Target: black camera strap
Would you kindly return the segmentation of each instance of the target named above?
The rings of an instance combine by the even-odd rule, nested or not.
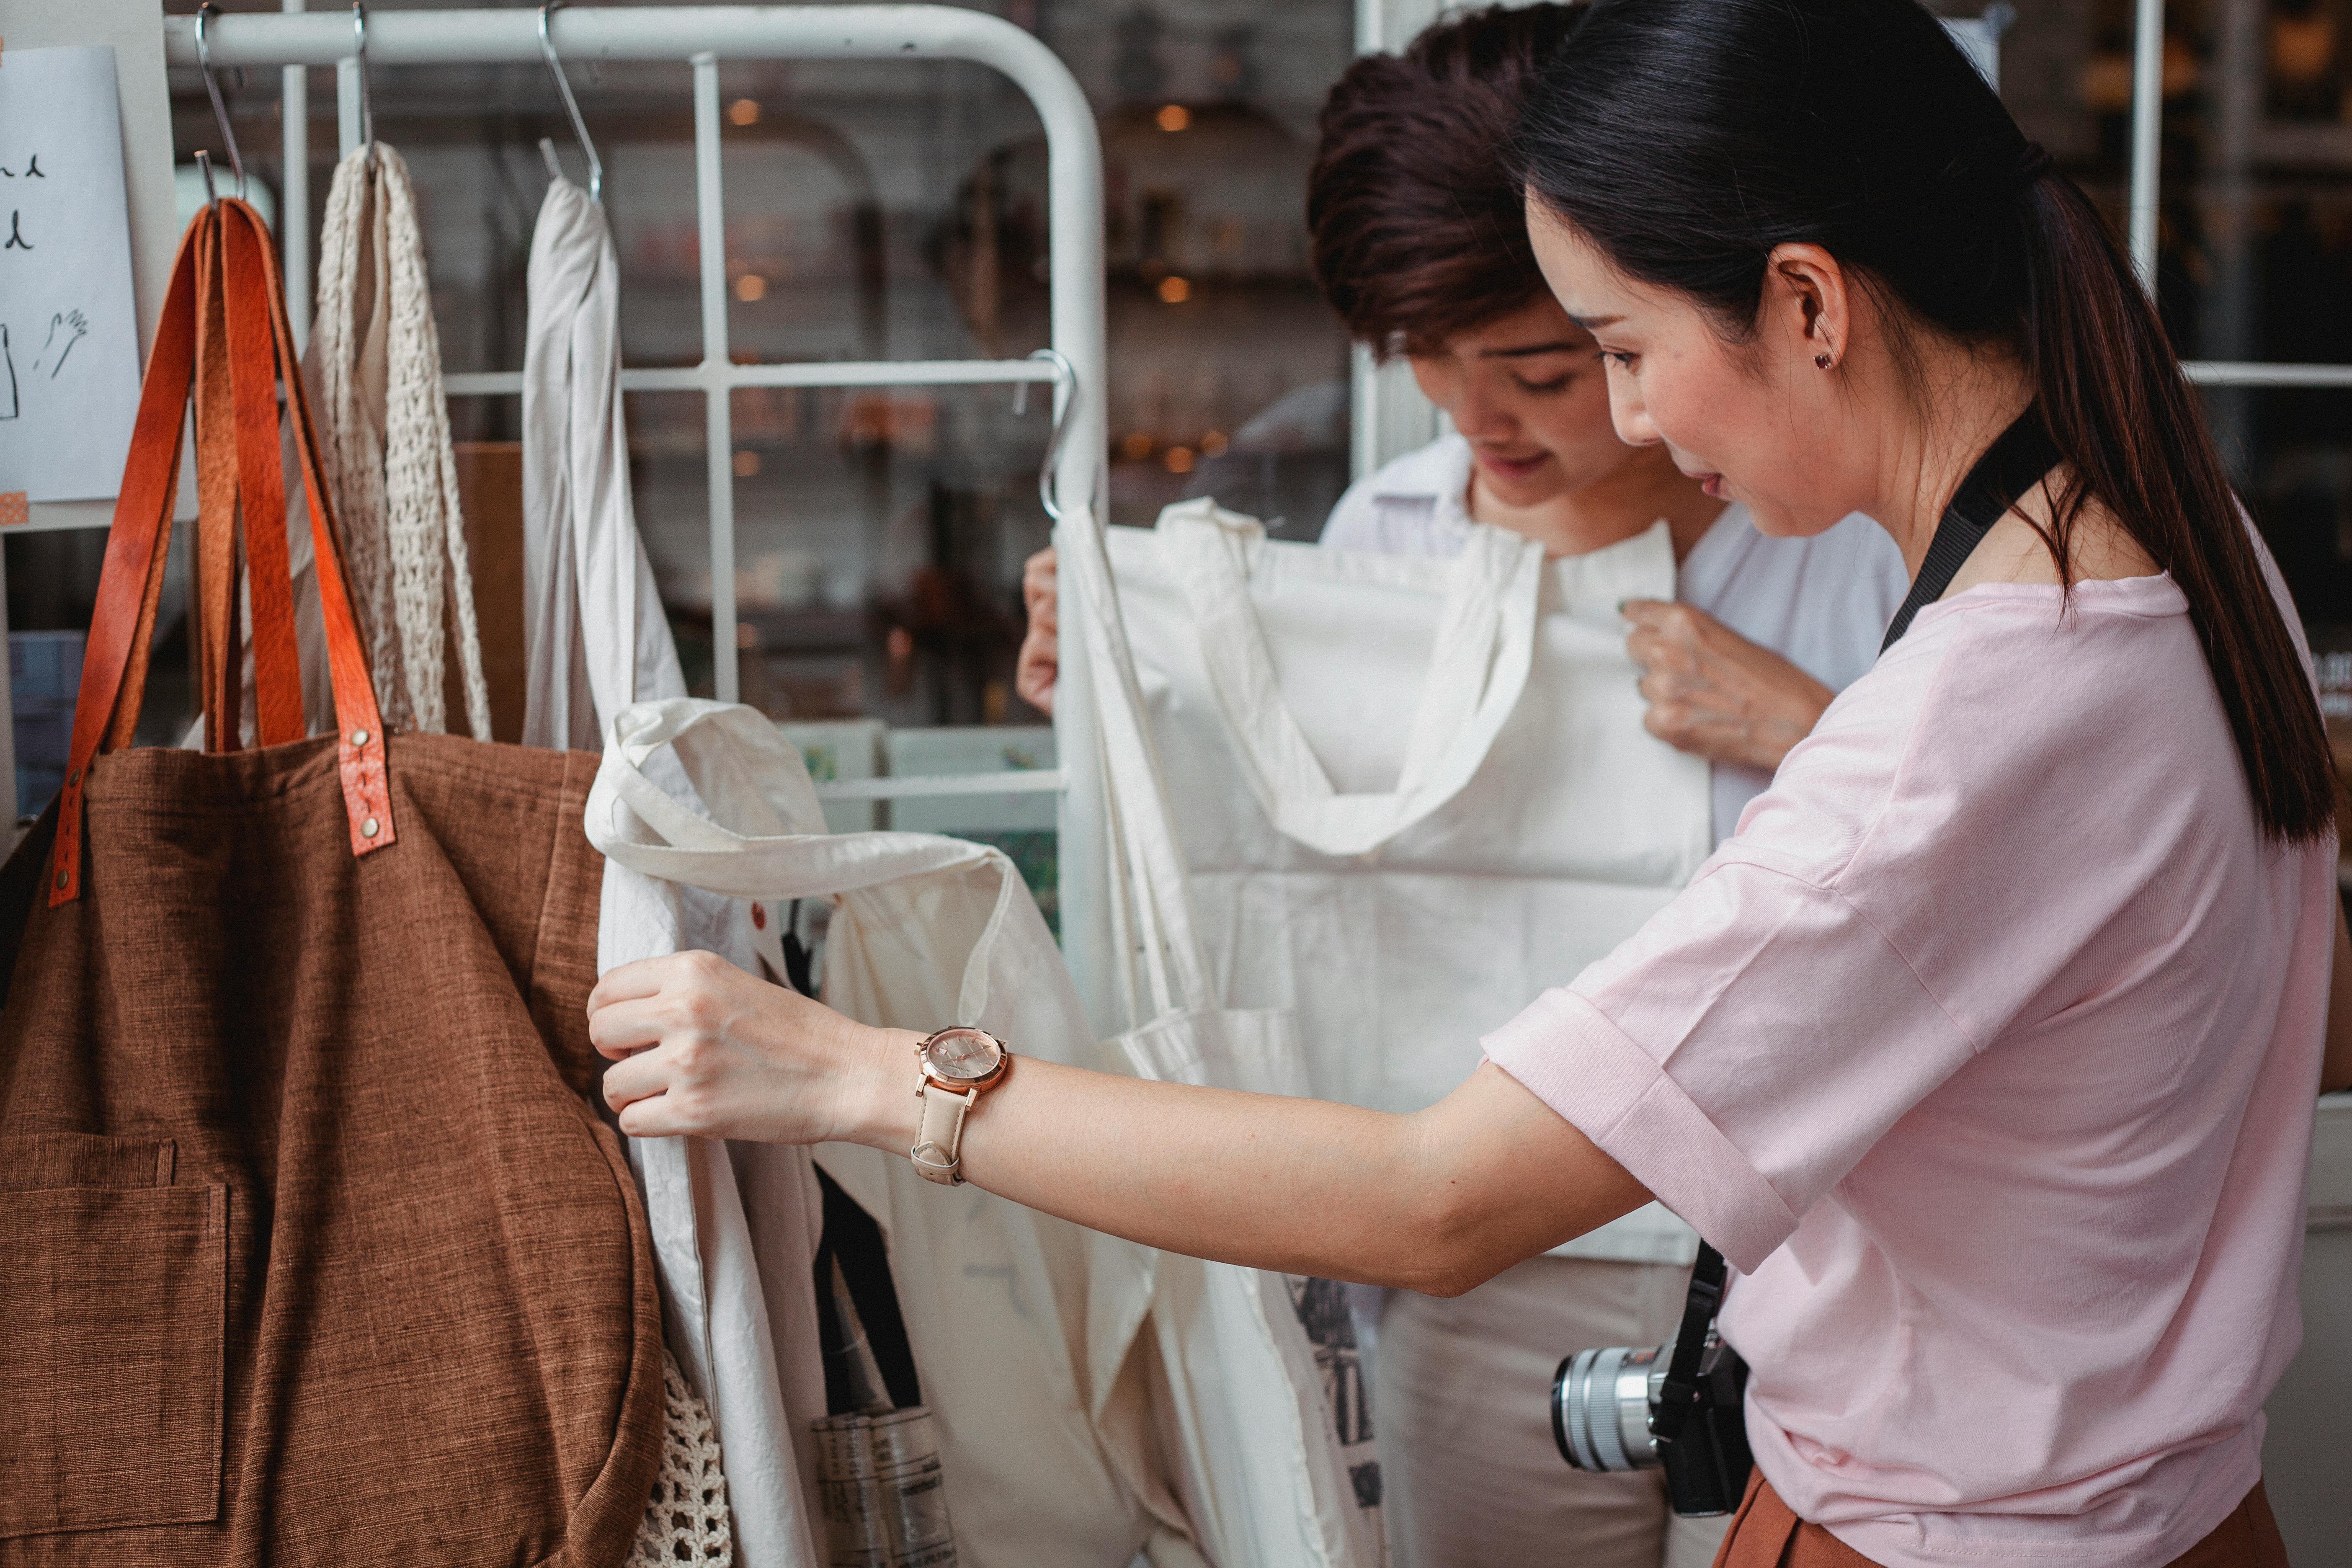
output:
[[[1942,516],[1916,579],[1885,636],[1882,653],[1904,636],[1919,609],[1939,599],[1990,529],[2062,459],[2036,412],[2031,407],[2015,420],[1972,466]],[[1720,1252],[1701,1241],[1681,1321],[1651,1426],[1659,1442],[1678,1439],[1700,1397],[1700,1373],[1708,1337],[1727,1289],[1727,1268]]]
[[[1916,581],[1890,624],[1882,644],[1882,654],[1904,636],[1919,609],[1941,598],[1960,568],[1994,525],[2062,459],[2034,409],[2031,407],[2004,431],[1970,468],[1941,518]]]
[[[1652,1421],[1654,1436],[1662,1443],[1677,1439],[1700,1395],[1699,1373],[1707,1337],[1724,1296],[1727,1272],[1724,1258],[1710,1244],[1701,1241],[1675,1343]]]

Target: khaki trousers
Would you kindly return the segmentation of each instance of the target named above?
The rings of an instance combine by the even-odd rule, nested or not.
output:
[[[1707,1568],[1729,1520],[1682,1520],[1671,1514],[1659,1471],[1591,1475],[1570,1468],[1557,1451],[1550,1424],[1550,1384],[1560,1359],[1584,1347],[1664,1342],[1678,1324],[1690,1270],[1685,1267],[1542,1257],[1522,1264],[1456,1299],[1434,1299],[1402,1290],[1388,1292],[1378,1329],[1372,1412],[1381,1458],[1383,1510],[1396,1568]]]

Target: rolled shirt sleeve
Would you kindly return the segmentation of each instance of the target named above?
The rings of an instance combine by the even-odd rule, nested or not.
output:
[[[1486,1055],[1612,1156],[1743,1270],[1750,1273],[1901,1119],[2033,1003],[2071,952],[2112,913],[2135,875],[2079,875],[2069,812],[2049,808],[2053,797],[2099,808],[2100,712],[2068,695],[2020,703],[2034,675],[2018,663],[2017,638],[1971,638],[1969,617],[1940,613],[1840,696],[1686,890],[1619,948],[1483,1039]]]
[[[1719,860],[1671,908],[1568,988],[1553,990],[1484,1040],[1486,1056],[1569,1120],[1744,1271],[1752,1272],[1898,1118],[1968,1059],[1971,1047],[1890,943],[1843,896],[1779,871],[1736,859]]]

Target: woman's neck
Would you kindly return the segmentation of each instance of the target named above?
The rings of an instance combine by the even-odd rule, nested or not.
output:
[[[1481,480],[1474,463],[1465,506],[1473,519],[1540,542],[1550,558],[1587,553],[1636,536],[1662,519],[1667,522],[1677,563],[1682,561],[1720,514],[1725,505],[1676,469],[1663,447],[1633,451],[1629,460],[1598,479],[1531,506],[1515,507],[1498,499]]]
[[[1927,349],[1909,387],[1874,388],[1879,405],[1907,411],[1891,422],[1880,441],[1878,493],[1866,509],[1894,538],[1916,578],[1946,509],[1974,464],[2033,401],[2034,390],[2030,375],[2013,360],[1976,355],[1939,342]],[[1890,379],[1898,374],[1888,361],[1878,373]]]

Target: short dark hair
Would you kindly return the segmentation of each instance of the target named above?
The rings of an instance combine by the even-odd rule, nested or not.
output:
[[[1417,36],[1401,55],[1368,55],[1353,63],[1328,94],[1318,117],[1319,143],[1308,186],[1307,214],[1315,279],[1353,335],[1381,356],[1434,348],[1451,337],[1525,307],[1546,289],[1525,230],[1523,186],[1507,157],[1528,85],[1576,26],[1581,5],[1540,4],[1518,8],[1494,6],[1438,22]]]

